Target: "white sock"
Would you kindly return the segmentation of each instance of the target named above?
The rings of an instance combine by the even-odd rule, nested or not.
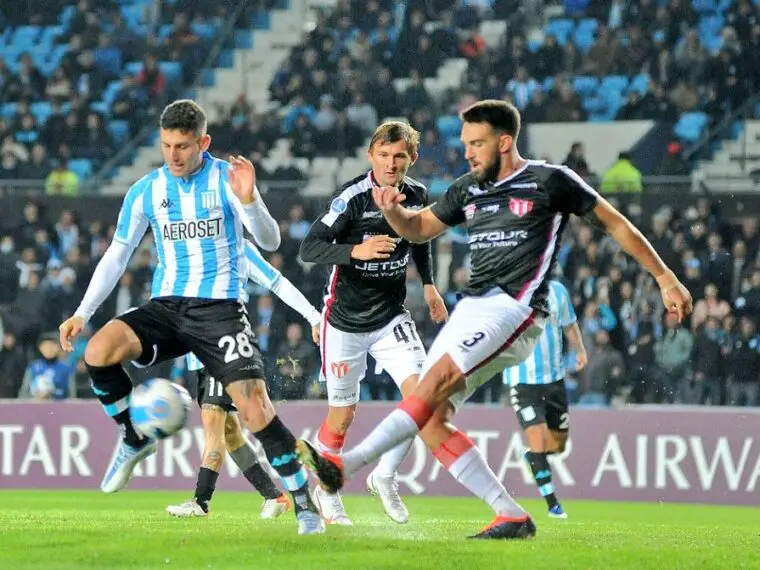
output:
[[[343,453],[342,458],[345,474],[348,478],[361,468],[378,460],[382,455],[406,440],[411,440],[419,433],[419,429],[414,419],[406,412],[401,409],[395,409],[362,441],[350,451]]]
[[[394,478],[400,465],[408,453],[415,439],[410,438],[383,454],[373,472],[378,476],[384,478]]]
[[[461,454],[447,469],[455,479],[472,493],[486,502],[494,510],[497,515],[519,518],[524,517],[526,513],[515,500],[511,497],[489,466],[477,447],[473,447]]]

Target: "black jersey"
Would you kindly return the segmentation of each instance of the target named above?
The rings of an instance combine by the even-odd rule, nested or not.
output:
[[[549,164],[542,161],[528,161],[525,165],[508,177],[495,183],[479,184],[472,174],[467,174],[454,181],[442,199],[432,206],[432,212],[445,224],[453,226],[464,223],[468,232],[472,268],[469,285],[463,294],[479,296],[498,287],[516,299],[542,310],[546,310],[547,284],[555,263],[562,232],[570,214],[584,215],[594,208],[599,195],[575,173],[567,167]]]
[[[315,221],[299,249],[302,261],[334,265],[328,279],[325,300],[325,312],[328,322],[337,329],[347,332],[366,332],[380,329],[403,311],[406,294],[406,269],[410,256],[417,267],[424,284],[432,284],[431,244],[412,244],[398,236],[385,219],[372,198],[373,177],[370,172],[347,182],[334,195],[328,210]],[[389,258],[366,261],[351,258],[351,251],[354,246],[375,235],[387,235],[396,239],[397,245]],[[427,205],[428,195],[425,185],[407,177],[398,189],[406,195],[404,206],[421,209]]]

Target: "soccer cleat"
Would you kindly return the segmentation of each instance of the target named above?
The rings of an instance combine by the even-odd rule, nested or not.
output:
[[[283,494],[275,499],[266,499],[263,504],[260,513],[260,518],[263,520],[272,520],[277,518],[291,509],[292,504],[290,499],[287,495]]]
[[[478,533],[469,537],[472,539],[522,539],[533,538],[536,533],[536,527],[529,515],[527,515],[523,518],[518,518],[502,516],[496,516],[492,522]]]
[[[166,512],[172,516],[185,518],[196,517],[207,517],[209,513],[202,508],[197,502],[195,498],[194,498],[177,505],[171,505],[166,507]]]
[[[314,488],[312,495],[312,500],[327,524],[332,524],[344,526],[352,526],[353,524],[351,520],[347,515],[339,493],[330,494],[318,486]]]
[[[409,519],[409,513],[400,496],[398,490],[398,484],[394,477],[388,477],[376,476],[373,470],[369,475],[366,481],[367,489],[371,494],[379,496],[387,515],[395,522],[401,524],[407,523]]]
[[[549,508],[548,512],[548,516],[551,518],[567,520],[568,516],[560,504],[559,503]]]
[[[345,479],[342,461],[339,456],[327,453],[321,455],[311,443],[304,439],[299,439],[296,444],[298,454],[301,462],[309,467],[316,475],[320,481],[322,486],[328,493],[333,494],[337,493],[343,486]]]
[[[325,526],[324,522],[318,513],[308,509],[304,509],[297,513],[296,515],[298,522],[298,535],[321,534],[325,532]]]
[[[130,479],[135,466],[142,460],[156,452],[157,447],[154,439],[148,439],[139,447],[133,447],[121,441],[117,453],[108,468],[101,482],[100,488],[105,493],[114,493],[124,488]]]

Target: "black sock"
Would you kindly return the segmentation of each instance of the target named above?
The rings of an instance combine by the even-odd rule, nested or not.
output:
[[[208,505],[211,499],[215,489],[215,486],[219,473],[210,469],[205,467],[201,467],[198,474],[195,492],[195,500],[200,505],[204,512],[208,512]]]
[[[541,494],[547,502],[550,509],[559,503],[555,495],[554,487],[552,481],[552,472],[547,458],[547,454],[543,453],[528,451],[525,456],[531,468],[535,480]]]
[[[237,449],[229,452],[230,456],[246,478],[259,493],[266,499],[276,499],[282,494],[265,470],[258,461],[255,453],[249,442],[247,442]]]
[[[98,367],[85,364],[91,379],[93,391],[103,406],[107,414],[113,418],[122,432],[122,437],[127,444],[134,447],[140,446],[145,439],[136,432],[130,418],[128,405],[129,397],[132,391],[132,381],[124,369],[120,364],[103,367]]]
[[[246,478],[257,490],[265,499],[276,499],[282,495],[282,493],[277,487],[269,476],[260,464],[258,462],[242,473]]]
[[[296,439],[290,431],[276,415],[271,422],[262,430],[253,434],[261,444],[271,465],[278,473],[285,488],[292,496],[296,514],[305,509],[316,511],[309,494],[306,471],[298,459],[296,451]]]

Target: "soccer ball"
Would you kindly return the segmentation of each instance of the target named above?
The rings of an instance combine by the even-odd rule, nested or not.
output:
[[[133,425],[137,431],[147,437],[157,439],[164,439],[180,431],[188,422],[192,405],[192,398],[185,388],[166,379],[160,378],[151,379],[135,388],[132,395],[130,406],[130,414]]]

